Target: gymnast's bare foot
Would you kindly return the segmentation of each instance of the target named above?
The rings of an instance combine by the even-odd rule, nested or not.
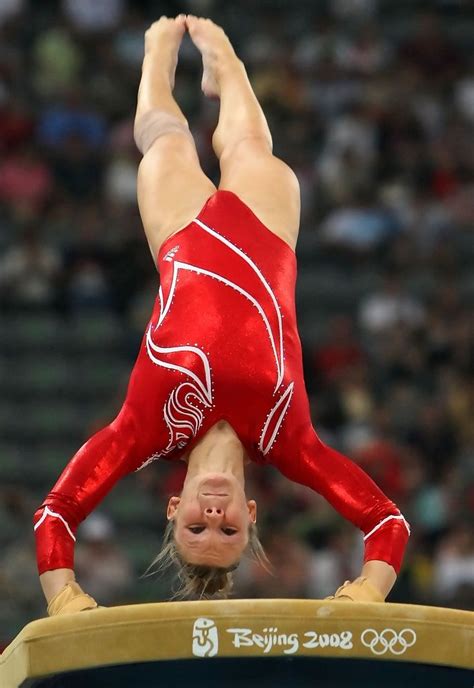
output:
[[[182,14],[174,18],[170,18],[163,16],[157,21],[153,23],[145,33],[145,54],[154,52],[159,55],[159,59],[169,76],[171,88],[173,89],[179,49],[186,27],[186,16]]]
[[[236,62],[238,59],[230,42],[223,29],[209,19],[199,18],[189,14],[186,19],[186,23],[191,39],[202,54],[203,64],[202,90],[207,97],[220,97],[220,73],[223,68],[231,62]]]

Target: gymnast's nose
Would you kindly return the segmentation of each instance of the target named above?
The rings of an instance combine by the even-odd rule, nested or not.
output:
[[[204,514],[209,518],[213,520],[217,520],[222,518],[224,514],[224,510],[222,507],[216,506],[207,506],[204,510]]]

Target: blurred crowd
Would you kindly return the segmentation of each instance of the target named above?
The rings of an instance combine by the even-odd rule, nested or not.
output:
[[[474,60],[468,44],[474,30],[474,17],[469,0],[399,3],[388,0],[262,1],[241,0],[238,6],[216,0],[151,1],[99,0],[28,2],[24,0],[0,0],[0,314],[25,316],[46,312],[66,322],[78,314],[107,313],[130,335],[123,353],[124,370],[129,371],[158,283],[140,223],[136,201],[136,175],[139,156],[133,141],[132,126],[146,27],[156,16],[184,11],[207,15],[224,25],[245,63],[271,126],[276,153],[296,170],[302,189],[302,222],[298,256],[310,299],[297,301],[305,354],[305,368],[315,425],[323,439],[355,459],[399,506],[413,527],[406,563],[391,600],[474,608],[474,509],[473,338],[472,306],[474,294]],[[362,554],[361,537],[317,496],[280,478],[274,471],[250,467],[248,495],[260,501],[260,536],[275,570],[269,574],[247,559],[237,572],[235,593],[240,596],[323,597],[359,570]],[[136,599],[142,584],[127,543],[116,532],[112,516],[104,510],[87,519],[78,549],[78,578],[104,605]],[[24,537],[8,541],[0,557],[0,589],[31,615],[45,613],[35,575],[30,525],[33,509],[52,484],[31,488],[25,484],[0,486],[0,501]],[[175,94],[190,122],[204,169],[216,181],[219,173],[210,142],[218,108],[199,94],[200,61],[190,41],[183,42]],[[153,465],[133,478],[155,512],[162,512],[166,498],[182,479],[182,467]],[[317,287],[318,272],[329,267],[340,286],[353,283],[360,297],[347,308],[325,304]],[[147,525],[159,542],[162,513]],[[323,321],[316,335],[309,335],[313,318]]]

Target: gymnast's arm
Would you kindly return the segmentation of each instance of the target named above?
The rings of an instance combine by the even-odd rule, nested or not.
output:
[[[145,458],[142,439],[143,433],[138,433],[136,413],[126,402],[115,420],[97,433],[82,446],[67,465],[53,488],[34,515],[34,527],[36,539],[37,561],[41,584],[48,604],[54,608],[48,608],[48,613],[55,613],[55,598],[68,585],[68,595],[80,595],[74,576],[74,550],[77,527],[107,494],[120,479],[137,468]],[[79,600],[87,609],[97,606],[91,598]]]
[[[343,455],[324,444],[309,423],[305,426],[300,423],[291,434],[294,440],[288,447],[290,451],[284,454],[280,450],[273,463],[289,479],[309,487],[320,494],[345,518],[350,521],[364,533],[364,565],[359,580],[366,579],[369,588],[375,588],[373,598],[375,602],[384,600],[393,586],[400,570],[406,545],[410,532],[408,524],[395,504],[389,500],[368,475],[359,467]],[[339,594],[344,595],[342,588]]]

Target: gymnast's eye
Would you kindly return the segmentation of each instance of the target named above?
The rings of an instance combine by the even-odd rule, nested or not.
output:
[[[236,529],[232,528],[223,528],[222,531],[225,535],[230,536],[236,533],[237,531]]]
[[[190,526],[189,529],[192,533],[197,534],[201,533],[206,528],[203,526]]]

